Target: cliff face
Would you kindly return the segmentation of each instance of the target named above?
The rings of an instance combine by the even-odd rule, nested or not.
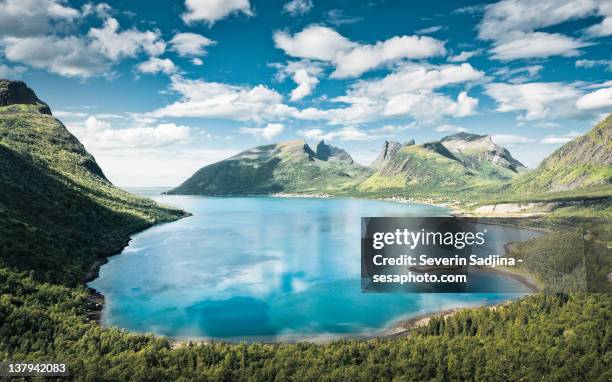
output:
[[[49,106],[38,98],[32,89],[30,89],[23,81],[13,81],[0,79],[0,106],[27,105],[36,105],[39,113],[51,115],[52,114]]]

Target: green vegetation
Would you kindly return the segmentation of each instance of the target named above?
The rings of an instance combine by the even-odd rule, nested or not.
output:
[[[0,266],[33,272],[36,279],[70,285],[77,285],[97,261],[122,248],[126,243],[130,234],[158,222],[174,220],[185,214],[181,211],[157,206],[152,200],[137,197],[116,188],[108,181],[94,159],[74,136],[69,133],[63,125],[49,114],[39,112],[45,108],[33,94],[35,104],[0,105],[0,245]],[[0,90],[8,81],[0,81]],[[24,84],[12,82],[30,91]]]
[[[291,141],[257,147],[243,152],[225,160],[203,167],[181,185],[168,193],[175,194],[232,195],[251,195],[281,193],[332,193],[352,188],[370,174],[371,170],[355,163],[345,151],[320,143],[316,153],[303,141]]]
[[[26,361],[66,361],[73,380],[90,381],[149,380],[281,381],[462,380],[572,380],[607,381],[612,378],[612,328],[611,324],[612,296],[608,294],[532,295],[493,310],[486,308],[469,309],[451,317],[432,319],[427,326],[416,330],[408,338],[338,341],[325,344],[191,344],[174,350],[167,339],[149,335],[132,334],[115,328],[103,328],[87,319],[87,311],[94,303],[82,282],[97,261],[122,247],[130,233],[155,223],[179,218],[183,213],[128,194],[112,186],[106,179],[94,159],[66,129],[46,112],[48,108],[35,97],[16,101],[5,91],[16,84],[0,82],[0,305],[0,359]],[[311,184],[325,180],[329,189],[342,189],[368,171],[335,160],[305,159],[314,154],[297,145],[284,148],[272,145],[261,148],[269,163],[261,168],[249,158],[258,158],[259,152],[243,153],[238,162],[208,169],[250,172],[250,165],[262,173],[262,184],[253,176],[255,190],[274,186],[274,179],[280,179],[298,190],[308,177]],[[583,206],[571,206],[537,222],[552,225],[571,224]],[[574,259],[563,254],[557,259],[551,259],[551,265],[563,270],[576,265]],[[212,191],[230,185],[217,180],[206,187]],[[610,209],[609,202],[600,202],[592,210]],[[406,154],[419,156],[425,151],[417,147]],[[293,161],[304,167],[286,166],[277,166],[278,162],[289,163]],[[330,171],[337,171],[339,176],[329,177]],[[433,178],[428,188],[439,183]]]

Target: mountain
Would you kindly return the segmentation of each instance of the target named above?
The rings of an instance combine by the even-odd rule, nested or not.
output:
[[[586,134],[574,139],[555,151],[540,164],[538,168],[517,179],[513,184],[513,192],[547,192],[564,191],[602,185],[610,185],[612,181],[612,112]]]
[[[315,153],[303,139],[260,146],[247,150],[225,160],[203,167],[178,187],[167,192],[171,194],[229,195],[253,195],[285,192],[294,193],[309,193],[330,192],[350,188],[371,174],[371,170],[354,162],[350,155],[344,150],[325,144],[322,140],[318,145]]]
[[[460,188],[473,187],[509,180],[526,169],[520,162],[513,158],[508,150],[493,143],[489,136],[463,133],[446,136],[440,140],[417,145],[412,141],[405,144],[394,142],[385,142],[379,155],[372,165],[376,172],[369,178],[358,186],[358,191],[369,192],[403,192],[409,190],[429,190],[434,193],[445,190],[455,191]]]
[[[381,152],[378,156],[370,166],[375,169],[378,169],[390,158],[399,150],[404,146],[414,145],[416,141],[412,140],[404,144],[398,142],[390,141],[385,141],[382,148]]]
[[[54,118],[48,105],[41,101],[25,83],[0,79],[0,266],[30,271],[39,279],[69,284],[79,283],[95,262],[125,245],[131,233],[159,221],[170,221],[182,216],[184,212],[158,206],[151,200],[134,196],[113,186],[107,179],[94,158],[60,121]]]
[[[470,133],[461,132],[443,138],[439,141],[468,167],[481,170],[488,167],[491,176],[508,177],[527,170],[525,166],[513,157],[508,150],[494,143],[489,135],[468,134]]]

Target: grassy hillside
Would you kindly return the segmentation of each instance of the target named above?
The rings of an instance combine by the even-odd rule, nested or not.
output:
[[[526,169],[521,163],[512,157],[508,151],[492,142],[490,136],[459,133],[444,138],[438,141],[417,145],[412,141],[404,145],[394,142],[386,142],[381,153],[373,164],[377,172],[356,187],[356,191],[365,196],[399,196],[421,198],[432,198],[450,196],[454,198],[475,194],[482,190],[501,185],[512,179]]]
[[[323,144],[319,144],[316,153],[303,141],[298,140],[256,147],[219,162],[203,167],[181,185],[168,193],[173,194],[230,195],[252,195],[284,192],[289,193],[330,193],[350,188],[370,174],[371,170],[355,163],[349,155],[342,150]]]
[[[544,160],[538,168],[519,179],[513,184],[512,192],[516,193],[531,192],[529,193],[564,191],[589,188],[595,186],[612,184],[612,114],[610,114],[600,122],[588,133],[573,140],[564,145]]]
[[[97,259],[121,248],[126,243],[129,234],[161,221],[170,221],[182,216],[183,212],[158,206],[150,200],[134,196],[116,188],[108,181],[94,159],[74,136],[56,119],[51,116],[47,106],[36,101],[29,104],[7,104],[0,107],[0,188],[2,192],[0,199],[0,266],[34,272],[37,279],[75,285],[86,274]],[[0,82],[0,95],[4,86],[6,100],[7,82]]]

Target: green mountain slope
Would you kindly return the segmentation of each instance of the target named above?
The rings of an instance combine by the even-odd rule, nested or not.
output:
[[[461,133],[446,137],[441,140],[417,145],[412,141],[403,145],[396,142],[385,142],[381,153],[372,165],[378,171],[357,187],[357,191],[366,192],[403,193],[407,191],[429,191],[434,194],[448,190],[454,192],[458,190],[494,184],[511,179],[526,168],[520,162],[513,158],[507,150],[493,143],[489,136]]]
[[[282,192],[303,193],[332,192],[350,188],[371,174],[371,170],[355,163],[346,151],[319,142],[316,153],[303,141],[297,140],[255,147],[222,161],[203,167],[181,185],[167,193],[174,194],[228,195],[246,195],[269,194]]]
[[[609,186],[612,182],[612,112],[586,134],[576,138],[561,147],[543,161],[537,169],[524,175],[516,180],[511,189],[513,193],[536,192],[552,192],[576,190],[590,188],[597,186]]]
[[[524,165],[513,157],[508,150],[494,143],[490,136],[471,134],[462,132],[442,138],[440,142],[460,160],[467,167],[489,177],[505,179],[513,177],[518,173],[528,170]]]
[[[160,207],[150,200],[134,196],[115,187],[108,181],[94,159],[81,144],[51,113],[50,109],[22,82],[0,80],[0,265],[34,272],[38,279],[73,284],[84,277],[97,259],[121,248],[126,243],[129,234],[157,222],[173,220],[182,215],[181,211]]]

